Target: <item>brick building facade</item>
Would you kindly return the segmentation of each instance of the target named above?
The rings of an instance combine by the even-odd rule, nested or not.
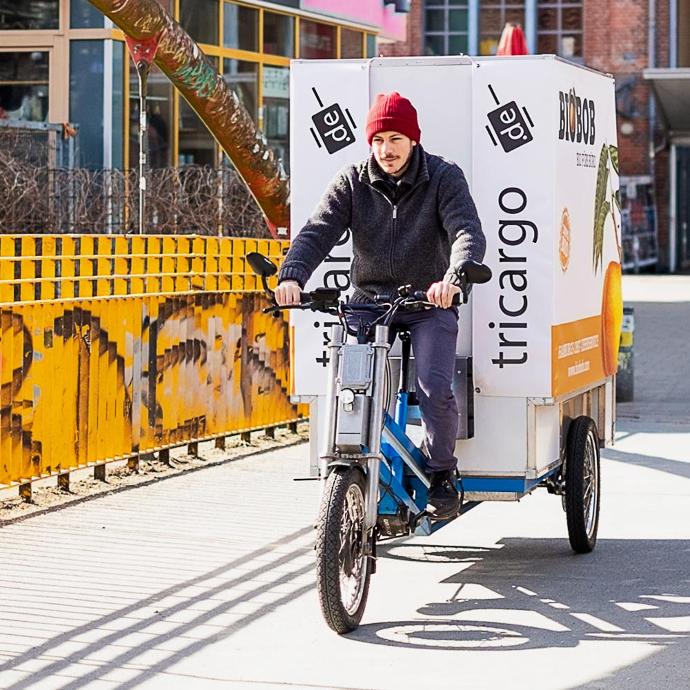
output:
[[[616,82],[622,194],[624,203],[624,251],[627,268],[633,270],[649,266],[661,271],[690,270],[690,219],[688,215],[690,131],[678,130],[669,120],[662,101],[653,96],[658,82],[650,80],[650,69],[678,82],[676,94],[680,93],[690,110],[690,77],[683,83],[682,78],[690,65],[690,49],[686,47],[690,35],[690,0],[657,0],[651,7],[648,0],[527,0],[521,2],[490,0],[418,0],[413,3],[409,17],[406,42],[380,44],[379,51],[381,55],[394,56],[440,54],[436,47],[441,45],[429,27],[451,34],[454,28],[467,31],[467,54],[489,54],[495,50],[497,20],[508,18],[524,26],[531,53],[555,53],[579,63],[614,75]]]

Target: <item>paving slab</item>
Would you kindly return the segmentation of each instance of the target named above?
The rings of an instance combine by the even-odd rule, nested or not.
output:
[[[684,423],[690,423],[690,276],[624,275],[623,280],[624,305],[633,307],[635,315],[634,356],[634,401],[618,405],[618,417],[650,421]]]

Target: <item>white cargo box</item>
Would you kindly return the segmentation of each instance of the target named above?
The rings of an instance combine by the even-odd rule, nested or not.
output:
[[[341,61],[292,61],[291,78],[292,229],[296,234],[318,203],[326,185],[340,168],[369,155],[364,130],[367,111],[377,93],[396,90],[411,100],[418,111],[424,149],[456,162],[465,172],[488,240],[485,261],[494,272],[492,282],[475,288],[470,306],[461,308],[458,355],[473,356],[475,438],[458,441],[457,451],[463,476],[538,477],[559,461],[565,417],[585,413],[596,418],[602,440],[611,440],[613,425],[613,385],[620,325],[621,299],[620,223],[614,79],[548,55],[502,58],[406,58]],[[329,325],[316,313],[294,313],[294,396],[315,402],[325,391],[325,356]],[[349,288],[350,243],[347,234],[307,285]],[[312,404],[312,414],[318,418],[318,404]]]

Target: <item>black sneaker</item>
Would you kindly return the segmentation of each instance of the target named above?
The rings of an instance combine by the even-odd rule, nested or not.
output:
[[[426,512],[436,519],[444,519],[452,517],[456,515],[460,507],[460,503],[459,496],[456,484],[456,478],[457,474],[455,470],[445,470],[431,473],[431,484],[428,495],[428,502],[426,508]]]

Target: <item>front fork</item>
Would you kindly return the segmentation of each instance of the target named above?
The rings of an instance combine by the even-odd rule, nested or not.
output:
[[[374,352],[372,369],[371,400],[369,418],[368,451],[365,456],[367,481],[364,528],[371,544],[377,522],[379,483],[379,469],[381,458],[381,435],[387,400],[383,401],[385,385],[387,354],[390,346],[388,340],[389,326],[376,325],[373,344]],[[335,447],[338,395],[338,379],[340,352],[344,339],[344,328],[340,325],[334,325],[331,330],[331,339],[328,345],[329,359],[325,405],[323,444],[319,459],[319,471],[324,487],[331,466],[338,458]]]
[[[367,462],[367,492],[365,506],[365,528],[368,534],[372,534],[377,523],[379,490],[379,473],[381,458],[381,435],[383,428],[384,414],[387,401],[383,399],[384,395],[387,355],[390,346],[388,341],[389,327],[377,325],[375,329],[373,375],[373,384],[369,431],[369,458]]]
[[[336,459],[335,446],[337,415],[337,400],[338,386],[337,382],[340,354],[340,349],[343,343],[344,329],[342,325],[333,325],[331,329],[331,339],[327,346],[329,362],[327,377],[327,389],[325,402],[323,444],[319,459],[319,471],[322,483],[322,496],[325,489],[325,485],[329,472],[329,465]]]

